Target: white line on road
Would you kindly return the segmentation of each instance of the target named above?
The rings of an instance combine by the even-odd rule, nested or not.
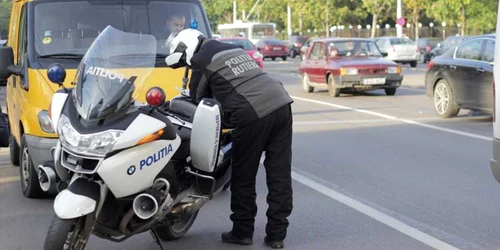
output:
[[[438,249],[459,249],[434,237],[423,232],[404,223],[360,202],[335,191],[312,180],[292,170],[292,178],[300,183],[321,193],[329,197],[378,221],[429,246]]]
[[[412,120],[404,119],[393,116],[371,111],[361,109],[353,108],[341,105],[320,101],[300,97],[292,96],[293,99],[324,105],[329,106],[341,109],[354,111],[375,116],[381,117],[385,119],[401,122],[414,125],[428,128],[436,130],[450,133],[469,137],[488,141],[492,141],[491,137],[484,136],[457,130],[445,128],[433,125],[422,123]]]
[[[294,121],[293,125],[296,126],[320,125],[335,124],[346,124],[365,123],[376,123],[381,122],[379,123],[388,122],[393,122],[386,119],[366,119],[364,120],[343,120],[323,121]],[[417,118],[417,120],[427,121],[431,121],[440,120],[440,118],[432,117],[424,117],[420,118]]]

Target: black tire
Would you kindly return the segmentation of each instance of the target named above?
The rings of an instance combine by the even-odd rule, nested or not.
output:
[[[283,56],[282,59],[284,61],[288,60],[287,59],[287,56]]]
[[[12,133],[10,133],[9,138],[9,143],[10,159],[11,163],[15,166],[19,166],[20,154],[20,148]]]
[[[197,217],[199,211],[197,211],[189,215],[188,215],[179,222],[171,226],[165,226],[157,227],[156,230],[158,234],[159,238],[165,241],[171,241],[179,239],[183,237],[189,230],[195,221]]]
[[[54,215],[47,233],[44,244],[43,250],[61,250],[66,249],[83,250],[87,244],[90,234],[86,235],[82,235],[82,231],[84,227],[85,223],[84,222],[87,216],[73,219],[62,219],[55,215]],[[80,244],[75,247],[71,243],[78,237],[82,237],[84,242],[79,242]],[[65,245],[67,240],[70,246]],[[76,237],[74,234],[76,230]]]
[[[417,61],[412,61],[411,63],[410,61],[410,66],[413,68],[417,67]]]
[[[458,107],[454,97],[453,90],[445,79],[440,79],[434,88],[433,94],[433,98],[434,106],[436,111],[441,117],[448,118],[455,117],[460,110]],[[440,107],[440,100],[442,100]]]
[[[334,78],[329,75],[327,79],[328,91],[328,92],[331,97],[339,97],[341,89],[335,86]]]
[[[384,89],[386,94],[386,95],[391,96],[395,95],[397,88],[386,88]]]
[[[273,62],[274,61],[276,60],[276,57],[273,57],[271,58]]]
[[[30,198],[40,198],[45,197],[46,193],[41,189],[38,178],[38,172],[34,167],[33,163],[29,154],[26,140],[25,135],[22,135],[21,140],[21,148],[20,146],[21,151],[19,156],[20,168],[21,188],[23,193],[25,197]]]

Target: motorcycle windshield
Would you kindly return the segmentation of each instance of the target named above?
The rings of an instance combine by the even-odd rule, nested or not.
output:
[[[132,95],[136,87],[143,83],[154,68],[156,59],[156,40],[154,36],[150,35],[124,32],[114,28],[111,26],[107,26],[94,41],[85,54],[78,67],[74,82],[75,86],[73,93],[74,103],[78,112],[83,119],[88,120],[103,119],[120,111],[128,107],[134,101]]]

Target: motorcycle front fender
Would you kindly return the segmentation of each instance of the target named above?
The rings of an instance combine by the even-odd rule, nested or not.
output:
[[[95,211],[97,207],[97,204],[101,195],[100,193],[101,187],[98,183],[89,180],[85,178],[76,178],[68,187],[68,188],[60,192],[56,197],[54,203],[54,210],[57,216],[63,219],[71,219],[81,217],[91,213]]]

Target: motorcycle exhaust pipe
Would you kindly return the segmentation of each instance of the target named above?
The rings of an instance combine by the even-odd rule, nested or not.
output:
[[[38,165],[38,178],[41,189],[45,192],[51,192],[55,191],[56,187],[56,174],[54,170],[52,168],[43,166],[44,165]]]
[[[144,193],[135,197],[133,201],[133,205],[132,205],[134,213],[140,218],[144,220],[146,220],[150,218],[155,215],[158,211],[158,203],[156,199],[151,195],[146,193]]]

